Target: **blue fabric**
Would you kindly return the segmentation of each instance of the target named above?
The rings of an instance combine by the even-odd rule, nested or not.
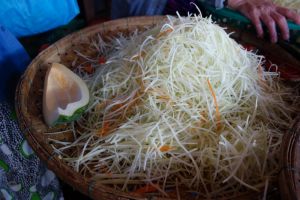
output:
[[[30,59],[23,47],[18,41],[15,36],[10,33],[7,29],[0,25],[0,102],[6,100],[13,98],[15,86],[16,86],[19,77],[25,70],[30,61]]]
[[[78,5],[76,0],[2,0],[0,4],[0,23],[9,30],[17,37],[27,36],[47,31],[54,28],[67,23],[79,13]]]

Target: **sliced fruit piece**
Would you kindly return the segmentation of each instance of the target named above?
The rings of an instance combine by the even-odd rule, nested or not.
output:
[[[73,121],[79,118],[83,112],[84,112],[89,101],[89,91],[87,86],[85,82],[77,75],[69,69],[63,65],[58,63],[53,63],[46,75],[43,96],[43,113],[45,121],[49,126],[53,126],[59,123],[65,123]]]

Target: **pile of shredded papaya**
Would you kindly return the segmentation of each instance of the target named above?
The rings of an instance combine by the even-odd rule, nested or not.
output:
[[[91,93],[91,100],[86,114],[73,124],[74,141],[70,142],[52,141],[61,144],[56,149],[64,160],[82,174],[92,174],[94,178],[103,184],[112,185],[118,189],[138,195],[152,194],[153,196],[178,197],[188,195],[205,198],[212,198],[238,194],[244,191],[267,191],[275,179],[279,170],[278,155],[284,129],[288,128],[293,120],[293,113],[297,112],[296,108],[297,99],[290,88],[285,87],[279,80],[279,74],[275,71],[271,72],[264,69],[264,57],[252,51],[248,51],[236,42],[219,26],[210,19],[199,16],[169,17],[167,21],[143,32],[136,31],[129,36],[117,36],[106,42],[99,36],[90,46],[99,52],[99,58],[94,60],[86,57],[86,63],[80,69],[84,72],[82,77],[87,83]],[[76,149],[78,153],[67,154],[68,149]]]

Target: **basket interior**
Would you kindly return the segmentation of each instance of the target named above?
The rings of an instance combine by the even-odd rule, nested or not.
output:
[[[85,194],[93,198],[110,199],[115,199],[115,195],[125,199],[138,199],[142,196],[131,195],[127,193],[116,191],[112,188],[102,185],[89,176],[84,176],[76,172],[57,156],[52,147],[51,139],[67,141],[73,139],[72,133],[67,131],[62,135],[46,135],[50,132],[60,131],[68,129],[68,125],[61,125],[50,128],[43,122],[42,109],[42,104],[44,81],[46,72],[53,62],[58,62],[74,69],[74,60],[80,63],[82,59],[75,54],[74,49],[78,50],[83,53],[93,58],[97,56],[96,52],[89,48],[90,42],[99,34],[104,38],[111,37],[120,33],[127,34],[136,29],[143,29],[146,27],[151,26],[166,19],[160,15],[155,17],[143,17],[122,19],[103,23],[77,32],[66,37],[57,42],[45,50],[36,57],[29,66],[22,78],[17,89],[15,102],[19,123],[30,145],[41,159],[47,164],[49,169],[53,170],[61,179]],[[280,49],[272,45],[267,42],[258,41],[255,37],[250,34],[245,33],[239,30],[235,30],[235,33],[231,36],[238,41],[244,43],[252,44],[260,49],[270,57],[285,65],[295,65],[300,66],[299,61],[283,51],[284,59],[278,59],[277,56]],[[253,194],[246,193],[236,199],[253,199]],[[234,31],[229,28],[228,32]],[[276,53],[276,48],[279,50]]]

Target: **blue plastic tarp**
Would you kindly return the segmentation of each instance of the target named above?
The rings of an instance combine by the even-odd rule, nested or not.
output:
[[[39,33],[44,32],[59,26],[64,25],[76,16],[79,12],[79,8],[76,0],[0,0],[0,24],[1,24],[17,37],[32,35]]]
[[[30,59],[28,55],[23,47],[16,38],[13,34],[12,34],[0,24],[0,104],[4,100],[11,99],[14,94],[14,90],[17,83],[19,77],[25,70],[30,61]]]

